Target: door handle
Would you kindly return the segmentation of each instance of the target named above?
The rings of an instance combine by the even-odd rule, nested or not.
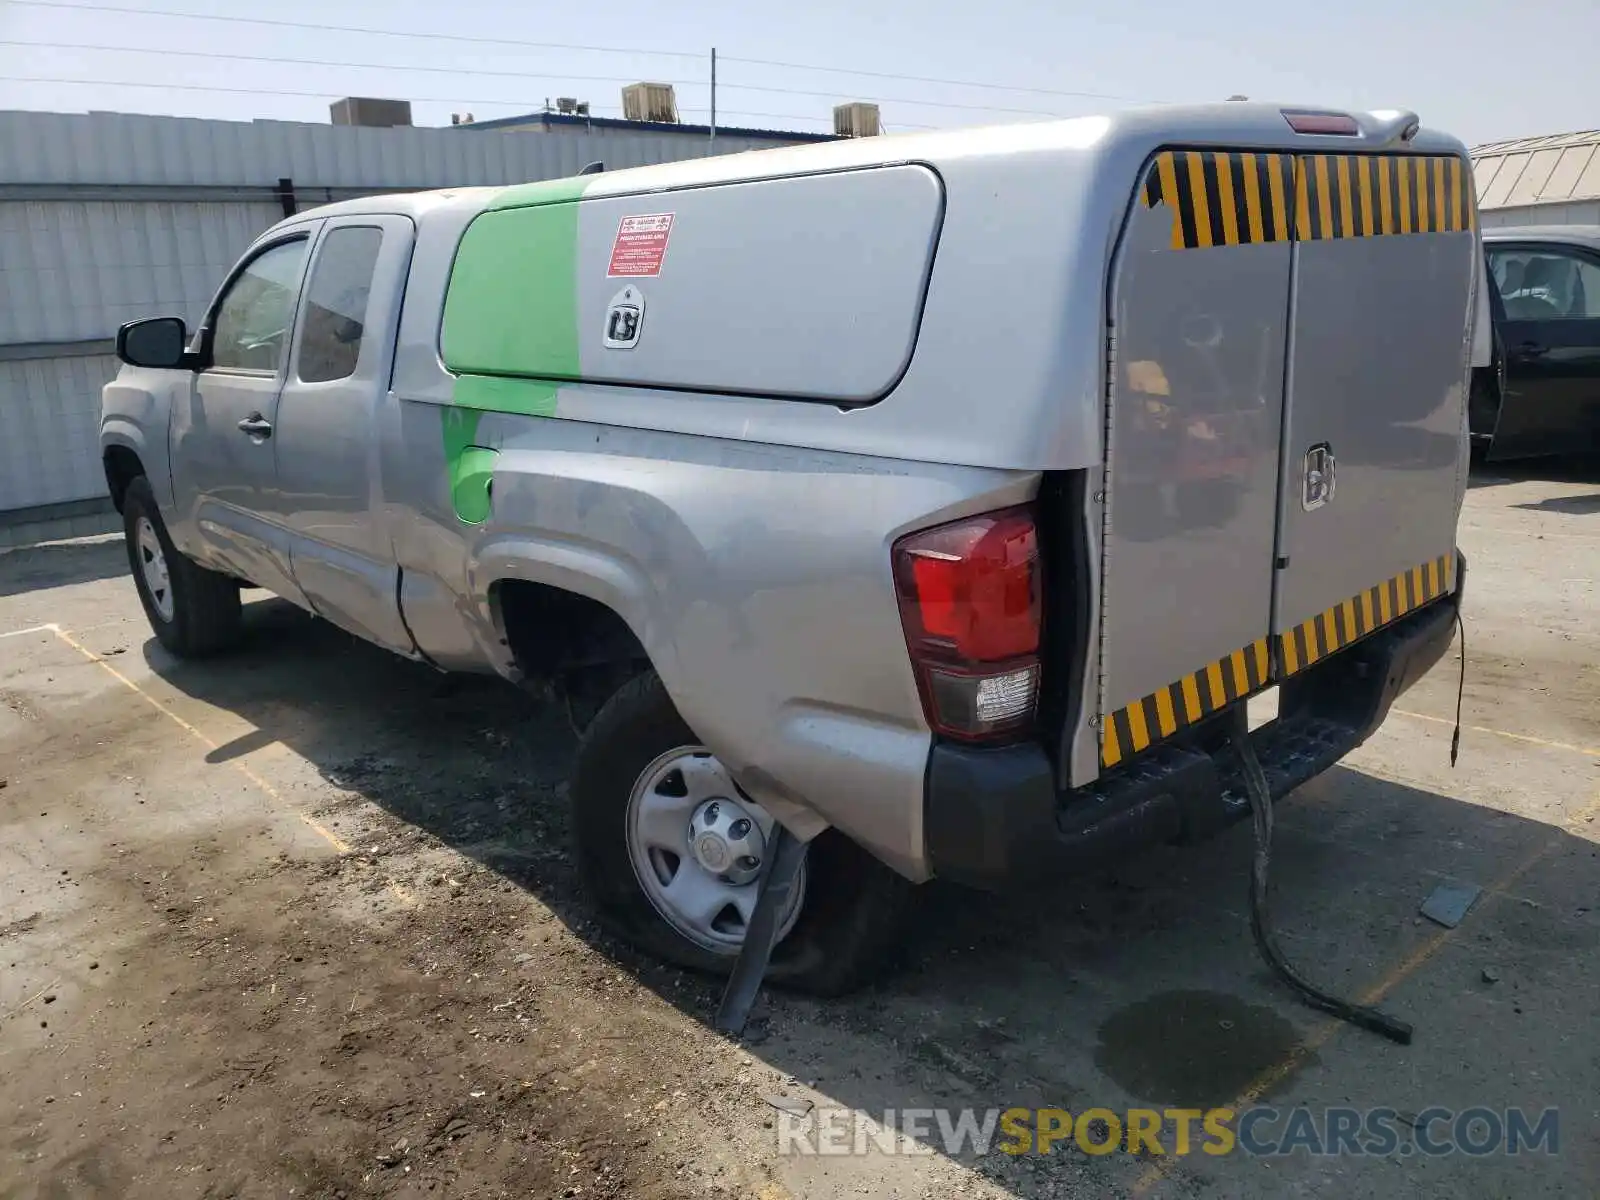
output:
[[[262,417],[258,412],[238,422],[237,428],[253,438],[265,439],[270,437],[273,432],[273,425]]]
[[[1542,356],[1547,353],[1548,348],[1541,344],[1533,341],[1525,341],[1518,344],[1516,348],[1517,354],[1523,357],[1534,358]]]

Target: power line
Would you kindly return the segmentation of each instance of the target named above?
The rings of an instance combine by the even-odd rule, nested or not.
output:
[[[961,110],[1052,117],[1061,117],[1065,114],[1043,110],[1016,108],[908,98],[862,95],[852,92],[828,91],[816,91],[760,85],[724,84],[719,81],[719,89],[756,91],[797,96],[847,97],[852,100],[885,104],[893,104]]]
[[[72,11],[101,12],[140,16],[154,16],[217,22],[239,23],[322,32],[337,32],[473,44],[650,56],[707,59],[708,54],[549,42],[521,41],[507,38],[441,33],[424,33],[357,26],[346,26],[268,18],[200,13],[148,8],[133,8],[96,4],[63,3],[58,0],[8,0],[12,5]]]
[[[98,4],[65,3],[60,0],[8,0],[12,5],[70,11],[100,12],[218,22],[239,23],[322,32],[334,32],[507,47],[572,50],[586,52],[707,60],[706,53],[546,42],[444,33],[427,33],[233,15],[206,14],[159,9],[122,7]],[[1166,103],[1152,98],[1105,93],[1044,88],[979,81],[951,79],[721,55],[723,61],[796,70],[1001,91],[1009,91],[1077,99],[1099,99],[1126,102]]]
[[[527,79],[534,71],[507,71],[401,64],[320,60],[283,56],[240,54],[236,53],[75,43],[41,42],[0,39],[0,46],[34,47],[38,48],[119,53],[132,53],[292,65],[311,65],[350,69],[372,69]],[[558,76],[564,81],[630,83],[636,80],[631,76],[617,76],[571,75],[561,71]],[[677,86],[704,86],[704,80],[661,80]]]
[[[128,53],[292,65],[308,65],[346,69],[362,69],[423,72],[440,74],[485,76],[527,79],[531,71],[502,71],[362,62],[343,62],[283,56],[117,46],[77,43],[41,42],[0,39],[0,46],[10,46],[97,52]],[[1021,115],[1058,116],[1063,115],[1042,110],[926,100],[902,97],[861,96],[850,93],[851,98],[868,102]],[[810,97],[838,97],[847,93],[743,84],[720,83],[721,90],[740,90]],[[566,81],[626,83],[632,78],[560,74],[559,78]],[[695,87],[704,86],[704,80],[661,80],[674,86]]]
[[[278,88],[258,88],[124,80],[59,78],[0,75],[0,81],[12,82],[114,87],[131,87],[161,90],[296,97],[323,99],[338,98],[338,91],[301,91]],[[412,97],[413,102],[422,103],[493,105],[539,110],[543,107],[544,100],[533,101],[509,99],[478,99],[434,97]]]
[[[731,56],[718,56],[722,61],[781,68],[913,82],[991,90],[1021,92],[1067,98],[1097,99],[1139,103],[1171,103],[1167,101],[1151,98],[1098,92],[1075,91],[942,78],[805,64]]]

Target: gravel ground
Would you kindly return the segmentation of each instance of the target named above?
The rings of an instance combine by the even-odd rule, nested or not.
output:
[[[1593,1195],[1599,1175],[1600,824],[1600,465],[1578,462],[1475,479],[1461,536],[1470,560],[1465,731],[1460,768],[1447,764],[1457,660],[1445,659],[1366,747],[1280,805],[1276,895],[1284,946],[1321,981],[1374,998],[1419,1026],[1410,1048],[1333,1026],[1296,1004],[1254,959],[1245,915],[1246,829],[1016,899],[930,887],[904,962],[879,987],[837,1003],[767,995],[746,1044],[710,1031],[716,988],[612,945],[588,923],[565,859],[564,782],[574,740],[563,715],[493,680],[447,679],[368,647],[262,593],[249,593],[247,646],[226,661],[176,664],[150,639],[117,541],[57,544],[0,556],[0,1197],[749,1196],[1520,1196]],[[1560,1108],[1558,1155],[1423,1158],[1404,1145],[1381,1157],[1095,1156],[1064,1142],[1051,1156],[883,1151],[834,1157],[779,1152],[786,1113],[928,1108],[1236,1106],[1255,1097],[1280,1106]],[[1447,932],[1417,915],[1438,883],[1470,883],[1485,890],[1458,929]]]

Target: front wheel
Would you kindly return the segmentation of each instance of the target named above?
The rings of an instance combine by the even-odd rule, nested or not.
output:
[[[775,822],[761,806],[742,793],[718,758],[701,744],[677,712],[658,677],[651,671],[624,685],[602,708],[583,736],[571,789],[573,831],[580,877],[604,925],[644,951],[686,967],[726,975],[744,942]],[[835,995],[857,988],[894,956],[915,888],[841,835],[830,829],[809,844],[801,877],[779,922],[779,936],[767,975],[771,981],[814,994]]]
[[[125,538],[132,575],[142,604],[158,640],[170,653],[183,658],[203,657],[231,647],[240,638],[242,618],[238,581],[207,569],[182,554],[171,542],[147,479],[141,475],[128,486],[123,503]]]

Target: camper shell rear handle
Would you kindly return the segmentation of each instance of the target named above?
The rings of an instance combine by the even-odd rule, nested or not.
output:
[[[1406,143],[1411,141],[1420,130],[1420,120],[1417,114],[1408,110],[1381,110],[1364,114],[1363,133],[1382,146],[1390,146],[1397,142]]]

